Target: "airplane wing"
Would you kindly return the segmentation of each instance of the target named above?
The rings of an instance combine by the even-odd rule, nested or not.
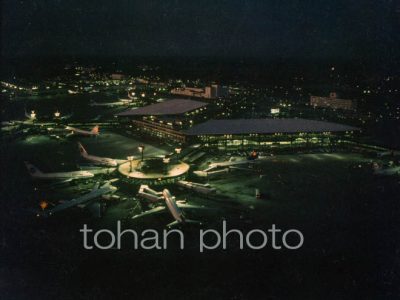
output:
[[[100,182],[96,182],[96,183],[93,188],[92,191],[99,189],[100,185]]]
[[[54,188],[61,187],[68,183],[72,182],[75,179],[73,178],[68,178],[70,179],[60,180],[54,179],[53,182],[43,182],[43,186],[44,186],[48,188]]]
[[[132,219],[135,219],[143,217],[147,215],[148,215],[165,211],[166,209],[166,207],[164,206],[158,206],[154,208],[141,213],[132,217]]]
[[[120,159],[115,159],[115,160],[117,163],[119,165],[128,161],[129,160],[124,159],[126,160]]]
[[[202,225],[202,222],[200,221],[195,220],[185,219],[184,224],[191,224]],[[174,221],[166,225],[167,228],[171,228],[176,227],[180,225],[181,225],[183,224],[177,221]]]
[[[188,209],[204,209],[211,210],[215,208],[213,208],[202,206],[187,204],[176,202],[178,203],[176,203],[179,208]]]
[[[228,167],[233,170],[238,170],[247,171],[251,171],[255,172],[256,170],[252,168],[248,168],[233,166]]]

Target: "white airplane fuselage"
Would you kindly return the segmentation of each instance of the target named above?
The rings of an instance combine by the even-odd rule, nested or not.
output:
[[[178,223],[182,223],[184,222],[184,218],[183,214],[181,210],[177,205],[173,198],[168,189],[164,189],[163,192],[164,199],[167,207],[173,217]]]
[[[43,180],[49,179],[47,180],[56,179],[73,179],[86,178],[90,178],[94,176],[93,174],[87,171],[74,171],[70,172],[61,172],[49,173],[35,174],[31,174],[31,176],[35,179],[45,179]]]
[[[141,185],[138,192],[138,196],[151,202],[156,202],[160,201],[164,199],[163,196],[162,192],[157,192],[149,187],[148,185]]]
[[[117,190],[117,188],[107,183],[99,188],[93,190],[87,194],[83,195],[83,196],[64,202],[51,209],[47,212],[49,215],[75,206],[82,205],[94,199],[106,194],[113,193]]]
[[[193,182],[185,181],[178,181],[177,184],[178,185],[187,189],[192,190],[204,194],[216,193],[216,189],[212,187],[207,184],[201,184]]]
[[[119,102],[111,102],[103,103],[93,102],[88,105],[92,106],[107,107],[123,106],[128,104],[128,103],[121,101],[117,101]]]
[[[97,164],[109,166],[114,167],[118,165],[117,161],[114,159],[109,158],[105,157],[101,157],[88,154],[84,147],[83,146],[79,141],[78,144],[78,148],[80,153],[82,157]]]
[[[28,162],[24,162],[30,174],[33,179],[50,180],[67,180],[78,179],[89,178],[94,177],[94,174],[90,172],[86,171],[77,171],[63,172],[45,173],[41,171],[33,165]]]
[[[76,128],[70,126],[66,126],[66,128],[65,129],[72,132],[73,134],[85,136],[97,136],[99,134],[98,131],[92,131],[84,130]]]
[[[116,161],[116,160],[110,158],[94,156],[95,155],[83,154],[82,153],[82,157],[97,164],[109,166],[116,166],[118,165]]]
[[[212,169],[220,167],[224,167],[240,165],[245,164],[250,164],[254,163],[254,160],[241,160],[237,161],[228,161],[224,162],[212,163],[210,164],[208,169]]]
[[[207,169],[208,170],[200,171],[194,171],[193,173],[196,175],[200,177],[206,177],[211,178],[220,176],[224,174],[229,173],[230,169],[228,168],[223,168],[225,169],[220,169],[212,171]]]
[[[378,169],[374,171],[374,174],[377,175],[386,176],[390,176],[400,174],[400,167],[389,167],[391,168],[382,169]]]

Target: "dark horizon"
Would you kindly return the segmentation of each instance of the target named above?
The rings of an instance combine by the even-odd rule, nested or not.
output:
[[[306,59],[302,60],[294,58],[286,59],[274,59],[247,57],[237,57],[233,58],[204,56],[200,57],[176,56],[113,56],[103,57],[95,56],[33,56],[29,57],[3,59],[0,74],[3,80],[14,76],[26,78],[50,78],[64,73],[64,67],[76,65],[88,67],[94,67],[106,72],[121,72],[127,75],[142,74],[140,67],[146,65],[151,67],[150,73],[158,74],[163,77],[201,78],[213,81],[227,80],[228,81],[237,80],[241,81],[245,80],[267,82],[271,81],[290,82],[293,76],[304,76],[310,80],[328,79],[331,74],[331,68],[334,67],[336,73],[346,76],[364,78],[378,78],[384,76],[399,76],[399,61],[381,61],[378,56],[375,60],[360,59]]]
[[[214,57],[230,59],[247,58],[262,60],[288,59],[293,60],[376,60],[390,63],[399,61],[399,37],[397,33],[399,22],[399,5],[394,1],[345,1],[337,0],[326,3],[317,2],[303,3],[299,1],[289,1],[282,3],[278,1],[229,1],[207,2],[198,3],[179,1],[170,2],[160,1],[121,1],[111,3],[100,1],[95,6],[74,0],[66,2],[55,1],[26,2],[5,0],[2,9],[2,57],[7,59],[30,57],[159,57],[163,58],[184,57],[200,58],[205,57]]]

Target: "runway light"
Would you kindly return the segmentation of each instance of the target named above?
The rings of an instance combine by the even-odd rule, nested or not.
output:
[[[54,114],[54,115],[56,118],[60,117],[60,112],[58,111],[57,110]]]
[[[41,201],[39,204],[42,210],[45,210],[48,206],[48,202],[44,201]]]
[[[144,152],[145,146],[144,145],[140,145],[139,147],[138,145],[138,149],[141,154],[141,161],[143,161]]]

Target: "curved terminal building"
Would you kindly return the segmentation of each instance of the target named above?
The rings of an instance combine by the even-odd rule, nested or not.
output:
[[[301,119],[226,119],[222,120],[211,120],[188,129],[185,133],[188,140],[197,141],[207,147],[216,147],[220,149],[249,148],[265,149],[272,148],[294,148],[330,146],[334,146],[352,139],[353,133],[360,130],[354,127],[335,123],[320,121]]]
[[[232,119],[206,120],[211,113],[208,103],[187,99],[172,99],[164,102],[150,105],[138,109],[122,112],[117,115],[121,121],[125,121],[133,131],[160,139],[174,142],[180,144],[189,144],[196,143],[206,147],[222,150],[237,149],[274,149],[278,150],[300,148],[333,147],[343,145],[352,141],[353,134],[360,130],[355,127],[329,122],[294,118],[280,119],[275,118],[257,119]]]

